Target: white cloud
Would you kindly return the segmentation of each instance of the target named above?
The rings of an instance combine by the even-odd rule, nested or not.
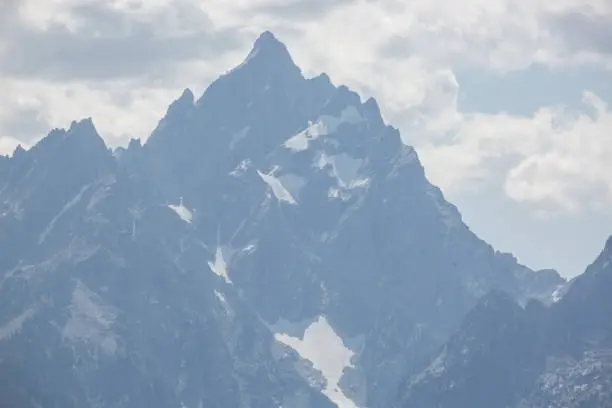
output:
[[[586,91],[584,101],[596,110],[592,117],[583,113],[573,115],[560,113],[552,116],[551,120],[539,122],[536,118],[529,124],[532,128],[540,126],[545,129],[539,136],[546,139],[538,146],[532,143],[531,149],[518,164],[508,172],[505,185],[506,193],[515,200],[539,203],[550,201],[555,204],[559,210],[573,211],[586,210],[607,210],[607,206],[612,203],[612,167],[609,159],[612,154],[612,112],[602,100],[592,93]]]
[[[11,137],[0,137],[0,155],[10,155],[14,152],[15,148],[20,145],[28,150],[30,146],[18,140]]]
[[[481,187],[485,184],[503,183],[505,193],[513,200],[533,205],[540,212],[568,212],[604,210],[606,204],[612,204],[612,168],[608,159],[612,153],[612,112],[604,101],[592,92],[585,92],[582,101],[585,108],[578,110],[561,106],[543,107],[528,117],[505,114],[462,113],[457,110],[456,96],[459,88],[450,85],[457,83],[443,75],[437,75],[443,84],[431,84],[431,97],[427,96],[418,108],[406,111],[405,122],[416,118],[420,121],[404,137],[416,146],[429,177],[447,192]]]
[[[0,127],[0,137],[4,139],[18,137],[27,144],[31,144],[52,128],[65,127],[73,120],[85,117],[93,117],[97,127],[109,145],[125,144],[131,137],[138,137],[149,133],[164,113],[170,101],[178,95],[167,89],[147,88],[143,87],[133,88],[120,83],[109,83],[102,89],[81,82],[57,84],[31,80],[27,81],[14,81],[0,80],[0,87],[4,90],[0,98],[0,103],[4,108],[0,114],[0,123],[5,124],[18,112],[26,107],[37,107],[36,116],[46,124],[45,129],[36,134],[28,134],[28,129],[24,127],[24,133],[16,135],[6,133],[5,127]],[[8,153],[4,148],[0,152]]]

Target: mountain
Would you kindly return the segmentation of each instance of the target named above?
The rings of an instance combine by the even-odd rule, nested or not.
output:
[[[455,332],[470,309],[488,292],[495,289],[522,303],[533,297],[547,302],[564,281],[553,271],[533,272],[508,254],[499,253],[469,230],[459,213],[427,179],[414,149],[402,143],[397,129],[383,123],[377,102],[331,82],[327,74],[305,79],[284,45],[267,31],[258,38],[244,62],[212,83],[199,99],[188,89],[173,103],[145,143],[133,139],[127,148],[109,151],[89,118],[72,124],[69,130],[55,130],[31,149],[12,155],[0,176],[0,371],[10,380],[2,386],[17,399],[27,395],[28,406],[197,407],[388,407],[395,399],[402,380]]]
[[[532,408],[599,408],[612,407],[612,303],[609,295],[612,284],[612,237],[597,260],[569,286],[564,296],[548,307],[534,299],[523,309],[511,298],[501,292],[493,292],[482,298],[477,306],[467,316],[463,324],[425,370],[409,379],[403,401],[404,408],[421,406],[463,408],[497,407]]]

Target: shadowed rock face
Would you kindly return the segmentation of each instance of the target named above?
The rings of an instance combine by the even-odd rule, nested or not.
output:
[[[596,262],[589,266],[584,274],[575,279],[562,298],[548,307],[537,301],[532,301],[523,309],[505,294],[494,292],[481,299],[477,307],[469,313],[463,324],[425,370],[411,377],[405,388],[402,407],[427,406],[462,408],[475,408],[495,406],[523,408],[531,407],[580,408],[609,407],[612,395],[612,301],[609,295],[612,284],[612,253],[609,240]]]
[[[533,273],[509,255],[497,253],[464,225],[458,212],[426,178],[415,151],[401,143],[398,131],[384,123],[375,100],[364,101],[346,87],[333,85],[326,75],[305,79],[284,46],[270,33],[263,33],[244,62],[212,84],[198,100],[188,89],[173,104],[145,144],[135,141],[114,154],[107,149],[90,119],[75,123],[67,130],[55,130],[33,148],[0,161],[0,370],[10,374],[4,386],[18,397],[28,395],[24,406],[201,407],[387,407],[394,401],[402,378],[444,342],[482,295],[494,288],[519,301],[535,296],[546,300],[562,281],[556,273]]]

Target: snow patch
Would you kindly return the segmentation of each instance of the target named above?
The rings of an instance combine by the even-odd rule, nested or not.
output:
[[[85,192],[89,187],[89,185],[84,185],[81,189],[72,199],[68,201],[60,211],[49,223],[43,232],[40,234],[38,243],[41,244],[44,242],[47,236],[53,229],[56,223],[64,214],[78,203],[82,198]]]
[[[214,290],[214,293],[217,299],[222,303],[226,303],[226,299],[224,295],[216,290]]]
[[[244,160],[243,160],[237,165],[235,169],[230,172],[229,175],[234,177],[238,177],[242,175],[247,171],[251,164],[251,160],[250,159],[246,159]]]
[[[72,341],[79,341],[93,344],[99,347],[108,355],[112,355],[116,352],[117,346],[117,342],[111,329],[116,319],[116,312],[113,308],[103,304],[102,300],[96,293],[92,291],[83,283],[79,281],[73,291],[72,300],[70,307],[70,317],[62,331],[62,336]]]
[[[168,205],[168,207],[174,211],[184,222],[191,224],[193,219],[193,215],[192,213],[188,208],[184,206],[182,197],[181,197],[179,205]]]
[[[360,170],[365,166],[366,160],[362,159],[358,159],[344,153],[337,155],[328,156],[323,151],[314,162],[314,166],[322,170],[326,168],[330,168],[330,176],[336,180],[337,184],[335,187],[331,187],[328,191],[328,197],[332,199],[341,199],[345,201],[351,198],[350,190],[367,187],[370,181],[369,178],[365,178],[360,175]]]
[[[12,319],[7,323],[0,327],[0,340],[8,340],[20,332],[25,322],[33,317],[36,312],[35,307],[31,307],[26,310],[16,317]]]
[[[273,175],[274,170],[269,174],[265,174],[258,170],[257,172],[261,178],[271,189],[276,198],[280,201],[286,202],[290,204],[297,204],[297,203],[291,194],[283,185],[279,179]]]
[[[215,257],[214,262],[207,262],[212,272],[221,277],[228,283],[231,284],[232,282],[228,274],[228,265],[226,260],[224,256],[224,252],[222,247],[218,247],[215,253]]]
[[[242,249],[242,252],[245,254],[251,254],[255,252],[257,248],[257,247],[256,243],[250,243]]]
[[[221,305],[226,314],[226,315],[230,316],[234,314],[234,312],[226,298],[225,295],[220,292],[216,290],[214,290],[214,292],[215,296]]]
[[[426,381],[431,378],[436,378],[442,376],[446,372],[447,368],[447,350],[445,347],[437,357],[437,358],[431,362],[427,368],[423,371],[410,380],[410,387],[423,381]]]
[[[295,350],[302,358],[311,362],[315,370],[319,371],[326,380],[326,385],[322,392],[340,408],[357,408],[356,403],[345,395],[339,387],[339,383],[345,369],[353,367],[351,360],[355,353],[346,347],[342,339],[337,335],[324,316],[319,316],[319,318],[307,327],[301,339],[284,333],[275,333],[275,339],[281,343]]]
[[[337,155],[328,156],[321,152],[321,156],[317,162],[317,166],[322,169],[326,166],[331,166],[331,174],[338,182],[339,187],[345,189],[353,189],[353,188],[366,186],[368,183],[368,178],[361,178],[359,172],[364,165],[366,160],[354,158],[344,153]]]
[[[558,285],[551,295],[552,300],[553,304],[561,300],[565,294],[566,294],[569,287],[569,283],[566,283]]]
[[[284,143],[284,147],[297,152],[307,150],[310,142],[317,139],[322,136],[326,136],[335,133],[341,124],[356,124],[365,120],[354,106],[349,106],[342,111],[339,117],[328,115],[321,115],[315,123],[309,122],[309,126],[304,130],[293,136]]]

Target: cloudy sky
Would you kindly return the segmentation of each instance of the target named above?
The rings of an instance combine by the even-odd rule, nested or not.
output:
[[[31,145],[53,127],[65,127],[74,119],[91,116],[109,145],[123,145],[132,137],[146,138],[170,103],[187,86],[199,94],[215,77],[242,61],[260,31],[271,30],[286,44],[307,76],[326,71],[336,84],[345,83],[365,96],[377,97],[387,121],[401,129],[405,141],[416,147],[428,175],[460,209],[471,228],[498,249],[515,253],[519,260],[534,268],[554,267],[567,276],[578,274],[599,253],[612,227],[612,0],[89,0],[0,0],[0,153],[10,153],[18,143]]]

